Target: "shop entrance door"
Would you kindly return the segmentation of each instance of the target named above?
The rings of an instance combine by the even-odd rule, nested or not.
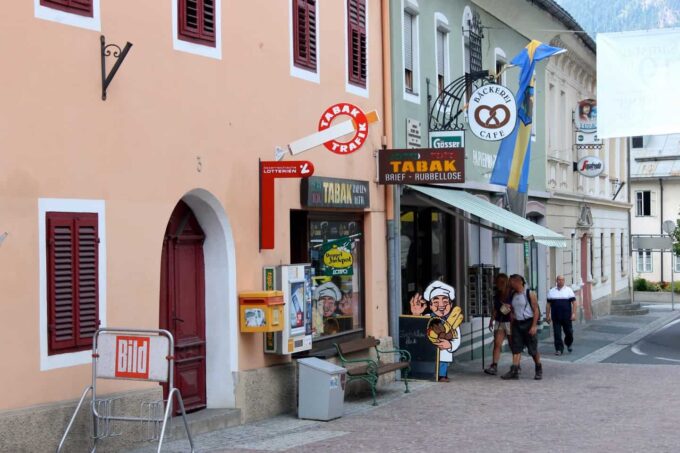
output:
[[[584,234],[581,239],[581,273],[582,287],[581,291],[583,308],[585,319],[589,321],[592,317],[591,302],[591,284],[589,281],[588,264],[590,261],[588,256],[588,252],[590,249],[588,241],[588,236]]]
[[[204,294],[205,290],[203,246],[205,236],[192,211],[184,202],[180,201],[175,208],[167,225],[163,244],[161,268],[160,307],[159,326],[173,333],[175,344],[175,363],[174,384],[180,391],[187,411],[194,411],[206,407],[205,304]],[[167,398],[167,386],[164,386],[164,398]]]

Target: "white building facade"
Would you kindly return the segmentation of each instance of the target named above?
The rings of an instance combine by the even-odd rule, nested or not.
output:
[[[567,283],[576,293],[582,319],[590,319],[608,313],[612,296],[628,293],[630,275],[629,242],[629,212],[630,206],[627,182],[627,139],[623,138],[602,140],[593,145],[582,145],[574,122],[580,100],[596,99],[596,77],[595,48],[588,45],[588,41],[562,35],[553,40],[550,44],[567,49],[567,52],[548,60],[545,91],[546,103],[553,107],[546,110],[545,120],[547,125],[547,186],[551,195],[547,203],[547,227],[571,239],[566,249],[550,249],[548,261],[549,285],[554,285],[556,275],[564,275]],[[587,177],[576,171],[576,161],[591,155],[601,161],[604,170],[597,176]]]

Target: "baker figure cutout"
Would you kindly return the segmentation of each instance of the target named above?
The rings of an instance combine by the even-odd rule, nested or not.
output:
[[[454,306],[455,292],[453,287],[440,281],[433,281],[426,289],[423,295],[416,293],[410,300],[411,313],[415,315],[432,317],[427,326],[427,338],[439,349],[439,363],[437,381],[448,382],[448,367],[453,361],[453,352],[459,348],[461,340],[460,325],[463,321],[463,317],[460,307]],[[430,312],[426,312],[429,303]]]

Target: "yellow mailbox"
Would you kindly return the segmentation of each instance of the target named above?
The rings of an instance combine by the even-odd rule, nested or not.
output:
[[[284,295],[282,291],[258,291],[256,292],[243,292],[239,294],[240,316],[240,331],[246,333],[269,332],[275,332],[282,331],[284,327],[284,316],[283,311],[284,303]]]

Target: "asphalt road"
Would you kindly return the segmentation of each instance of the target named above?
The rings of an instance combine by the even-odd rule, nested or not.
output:
[[[639,341],[615,354],[602,362],[609,363],[645,364],[666,365],[680,365],[680,319],[677,319],[667,324],[663,327],[648,335]]]

